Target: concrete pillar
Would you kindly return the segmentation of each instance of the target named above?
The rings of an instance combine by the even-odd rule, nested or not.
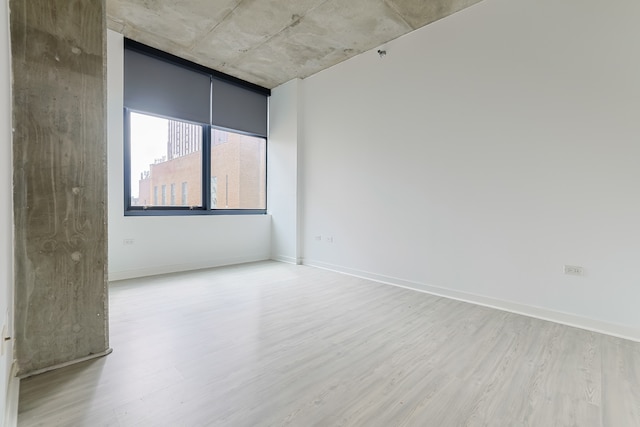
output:
[[[28,375],[108,352],[108,341],[106,263],[107,256],[106,225],[106,107],[105,58],[106,21],[104,0],[10,0],[13,85],[13,129],[15,248],[15,347],[20,376]]]

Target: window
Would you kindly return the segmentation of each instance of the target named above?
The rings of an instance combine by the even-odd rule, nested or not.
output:
[[[252,213],[266,213],[266,131],[268,90],[233,78],[129,40],[125,40],[125,215]]]
[[[246,135],[212,129],[211,161],[212,201],[217,208],[232,209],[264,209],[266,199],[266,142],[264,138],[259,138]],[[219,189],[217,183],[223,181],[224,187]]]
[[[132,207],[140,207],[148,209],[166,205],[166,186],[170,184],[170,206],[176,206],[175,181],[183,181],[183,196],[181,206],[186,207],[202,207],[202,196],[190,200],[184,197],[184,189],[188,181],[197,193],[201,193],[202,167],[202,126],[175,120],[171,120],[138,113],[130,112],[129,116],[130,180],[130,203]],[[185,128],[190,130],[189,138],[180,138],[180,131]],[[162,188],[162,198],[160,204],[158,200],[158,187]],[[155,193],[152,199],[149,194],[151,187]]]
[[[181,203],[183,206],[187,206],[188,194],[188,183],[186,182],[182,182],[181,189]]]

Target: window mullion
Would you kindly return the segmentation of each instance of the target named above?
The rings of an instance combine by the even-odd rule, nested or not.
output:
[[[202,157],[202,181],[203,197],[202,202],[205,210],[211,210],[211,125],[203,125]]]
[[[131,173],[130,175],[131,167],[131,140],[130,117],[130,110],[125,107],[123,120],[124,128],[124,152],[123,165],[125,173],[124,174],[124,204],[125,210],[129,210],[131,207]]]

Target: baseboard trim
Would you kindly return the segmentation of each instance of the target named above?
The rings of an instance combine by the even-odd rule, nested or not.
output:
[[[290,264],[301,265],[302,263],[302,259],[283,255],[271,255],[271,260]]]
[[[33,376],[41,374],[86,361],[106,356],[112,352],[112,348],[108,348],[104,351],[79,358],[69,361],[54,365],[44,368],[29,372],[28,373],[19,375],[19,379],[24,379]]]
[[[173,273],[219,267],[238,264],[269,260],[270,258],[269,254],[261,254],[238,257],[232,257],[201,262],[183,264],[163,265],[153,266],[135,269],[109,272],[108,277],[109,282],[159,275]]]
[[[20,379],[17,375],[17,365],[15,360],[12,365],[7,392],[7,405],[3,415],[4,417],[4,427],[17,427],[18,417],[19,390],[20,386]]]
[[[313,260],[304,259],[303,264],[309,266],[328,270],[389,285],[396,286],[447,298],[540,319],[633,341],[640,342],[640,330],[626,325],[616,324],[549,309],[474,294],[401,279]]]

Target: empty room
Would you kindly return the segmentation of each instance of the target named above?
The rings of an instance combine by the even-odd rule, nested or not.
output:
[[[0,426],[640,426],[640,176],[640,25],[638,1],[552,0],[180,0],[5,0],[0,8],[0,134],[0,234]]]

